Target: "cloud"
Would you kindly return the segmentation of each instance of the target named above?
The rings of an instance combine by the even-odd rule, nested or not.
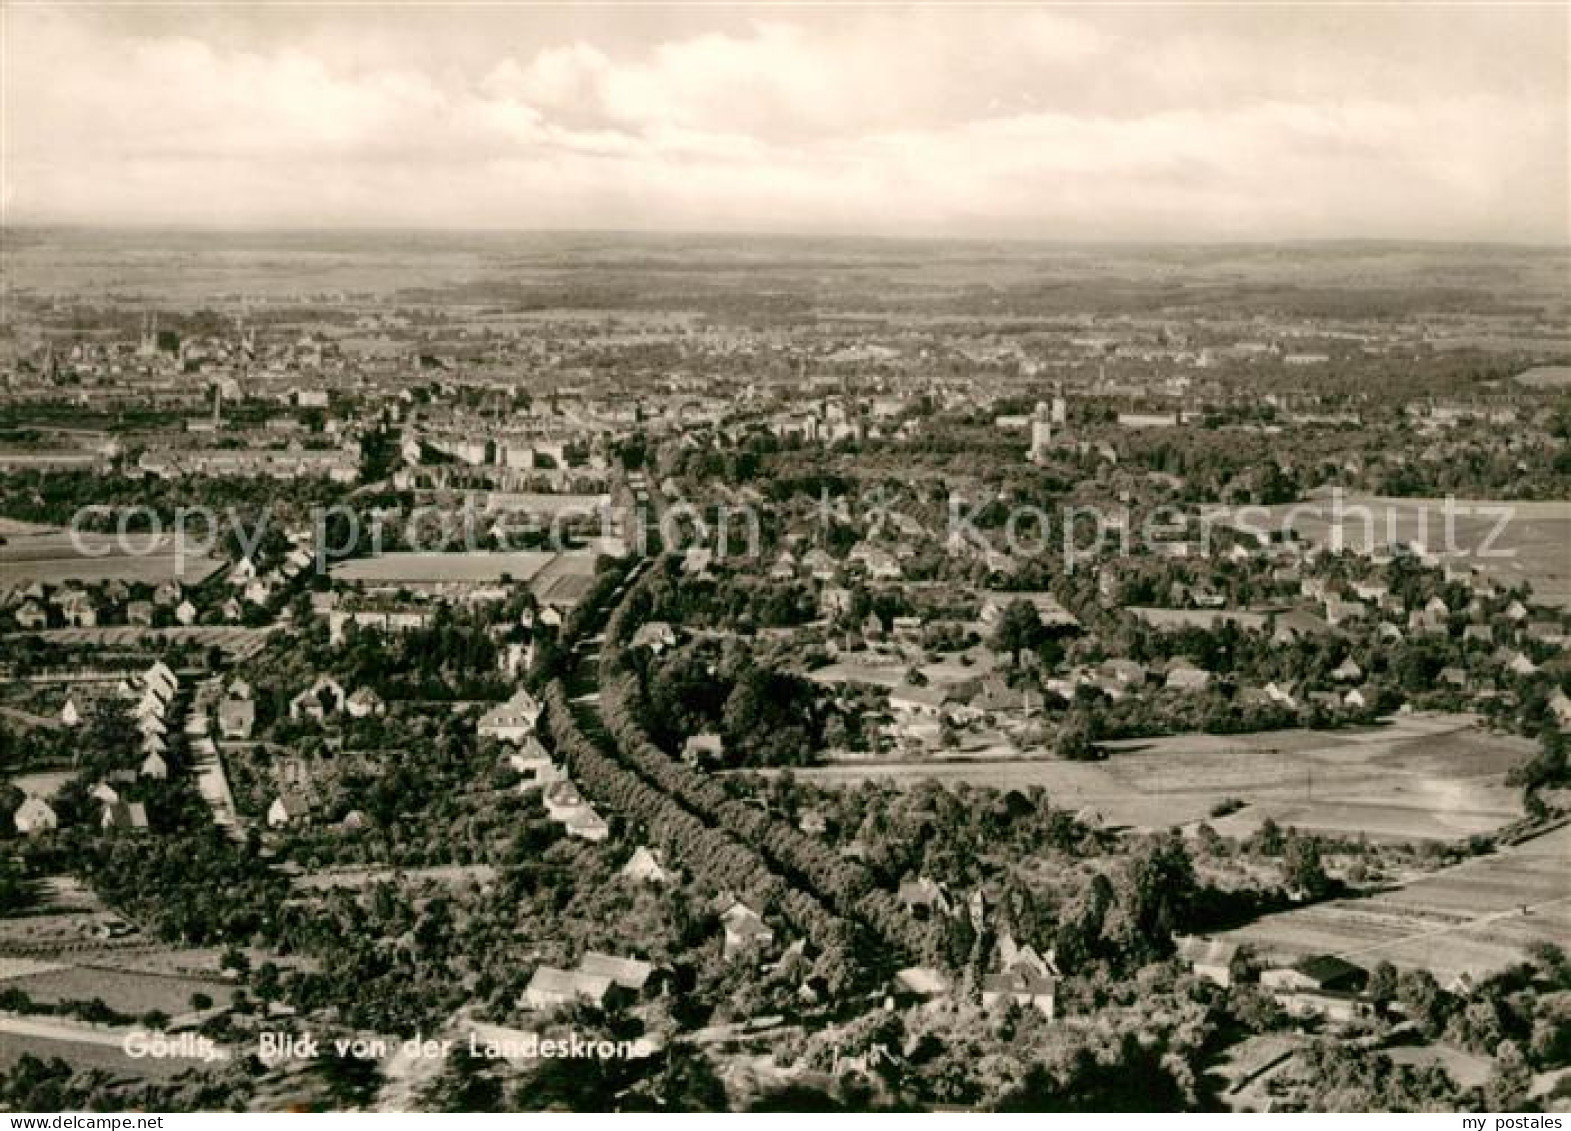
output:
[[[1565,11],[1520,9],[1492,23],[1465,9],[1290,11],[1281,10],[759,9],[755,15],[677,9],[668,32],[552,9],[385,10],[363,28],[366,11],[220,10],[186,21],[109,9],[28,7],[5,10],[4,205],[8,219],[22,222],[696,229],[1121,239],[1400,237],[1568,242]]]

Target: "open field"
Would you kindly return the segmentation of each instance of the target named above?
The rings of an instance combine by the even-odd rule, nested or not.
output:
[[[1263,952],[1289,958],[1312,953],[1333,953],[1367,966],[1383,960],[1430,969],[1443,983],[1463,973],[1478,976],[1519,960],[1530,945],[1542,941],[1564,944],[1571,934],[1571,826],[1546,835],[1420,878],[1369,898],[1339,900],[1269,916],[1227,934],[1232,940],[1251,943]]]
[[[46,1061],[57,1057],[79,1070],[101,1070],[114,1079],[171,1079],[203,1063],[199,1060],[177,1056],[133,1058],[126,1053],[122,1045],[127,1030],[103,1029],[47,1017],[16,1017],[0,1014],[0,1070],[8,1069],[26,1054]]]
[[[13,779],[13,784],[25,794],[46,799],[52,798],[70,781],[75,777],[75,771],[68,770],[42,771],[20,775]]]
[[[1540,602],[1571,607],[1571,501],[1496,502],[1454,499],[1453,534],[1448,548],[1446,500],[1433,498],[1398,498],[1350,494],[1342,500],[1340,517],[1331,499],[1315,498],[1301,503],[1270,508],[1272,527],[1287,521],[1303,540],[1328,545],[1338,539],[1349,549],[1362,551],[1371,543],[1383,550],[1396,542],[1417,543],[1451,563],[1473,566],[1503,586],[1528,582]]]
[[[1538,366],[1516,375],[1514,379],[1517,383],[1530,388],[1571,388],[1571,366]]]
[[[26,635],[69,646],[89,646],[114,650],[160,650],[167,646],[179,643],[193,644],[205,648],[217,645],[231,662],[247,658],[262,647],[270,633],[276,631],[274,626],[250,627],[234,625],[194,625],[151,628],[139,626],[105,626],[51,629],[34,632],[6,634],[14,636]]]
[[[5,979],[1,986],[23,990],[36,1002],[46,1003],[100,999],[118,1012],[137,1016],[155,1010],[175,1016],[191,1011],[191,994],[203,992],[219,1004],[228,1003],[234,987],[222,981],[128,970],[118,966],[74,965]]]
[[[0,516],[0,538],[12,538],[22,535],[33,535],[47,532],[53,529],[47,526],[7,517]]]
[[[532,579],[531,589],[540,604],[569,610],[577,605],[589,591],[594,579],[594,555],[579,553],[562,553],[557,555]]]
[[[809,679],[824,685],[858,684],[892,689],[906,683],[906,675],[913,665],[909,658],[870,651],[843,654],[833,663],[816,668],[806,673]],[[965,653],[954,653],[942,656],[934,662],[917,665],[931,685],[949,686],[983,678],[997,667],[997,656],[989,650],[978,648]]]
[[[530,581],[549,564],[555,555],[550,552],[526,551],[499,553],[477,551],[471,553],[395,552],[343,561],[331,566],[330,571],[333,581],[374,584],[479,584],[499,582],[504,574],[519,582]]]
[[[505,577],[516,583],[527,583],[540,603],[565,609],[575,606],[593,582],[595,557],[592,553],[543,551],[477,552],[464,553],[400,552],[343,561],[332,566],[330,571],[335,583],[362,583],[369,586],[431,586],[500,585]]]
[[[795,771],[800,778],[822,784],[854,784],[865,780],[966,782],[1003,788],[1044,787],[1055,804],[1075,809],[1092,808],[1111,825],[1158,828],[1200,821],[1225,797],[1246,801],[1246,809],[1213,823],[1221,833],[1247,835],[1269,816],[1284,826],[1331,834],[1366,835],[1373,840],[1455,839],[1497,828],[1520,815],[1518,797],[1503,782],[1505,771],[1531,754],[1530,742],[1478,731],[1470,715],[1424,714],[1398,717],[1388,725],[1331,732],[1288,730],[1238,736],[1187,735],[1109,744],[1111,755],[1104,762],[1067,762],[1043,759],[839,763]]]
[[[57,585],[70,579],[88,584],[114,580],[155,584],[174,579],[190,586],[201,582],[222,567],[220,560],[179,544],[173,535],[166,534],[154,539],[145,534],[129,533],[124,545],[117,545],[115,537],[83,533],[74,540],[65,530],[53,529],[11,536],[0,547],[0,587],[26,586],[38,582]]]
[[[1446,1044],[1397,1046],[1384,1050],[1395,1064],[1422,1067],[1438,1063],[1462,1088],[1482,1087],[1493,1073],[1493,1063],[1487,1059]]]

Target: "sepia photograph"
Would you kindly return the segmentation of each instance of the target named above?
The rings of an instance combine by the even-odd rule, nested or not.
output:
[[[1424,1112],[1449,1131],[1565,1128],[1571,1092],[1571,4],[1458,2],[756,3],[528,0],[0,0],[0,1123],[136,1131],[301,1113],[379,1115],[1053,1113],[1072,1130],[1115,1112],[1148,1129],[1172,1112],[1246,1119]]]

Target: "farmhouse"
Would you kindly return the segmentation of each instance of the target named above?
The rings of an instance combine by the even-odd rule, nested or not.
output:
[[[1270,990],[1290,993],[1299,991],[1356,993],[1362,991],[1368,979],[1367,970],[1333,955],[1316,955],[1304,958],[1291,967],[1282,967],[1264,971],[1260,978],[1261,985]]]

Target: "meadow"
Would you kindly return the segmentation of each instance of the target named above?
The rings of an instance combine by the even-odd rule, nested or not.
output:
[[[1505,772],[1532,753],[1528,741],[1481,731],[1471,716],[1452,714],[1400,715],[1387,725],[1332,731],[1286,730],[1234,736],[1196,734],[1108,743],[1109,756],[1101,762],[1070,762],[1027,756],[1015,759],[842,762],[794,771],[800,779],[824,785],[854,785],[867,779],[909,784],[929,779],[1013,789],[1043,787],[1054,804],[1077,810],[1092,809],[1109,825],[1142,828],[1181,826],[1205,820],[1224,799],[1244,802],[1244,809],[1211,822],[1220,833],[1247,837],[1268,817],[1282,826],[1341,836],[1363,835],[1374,841],[1453,840],[1496,829],[1521,815],[1517,793],[1504,785]]]

